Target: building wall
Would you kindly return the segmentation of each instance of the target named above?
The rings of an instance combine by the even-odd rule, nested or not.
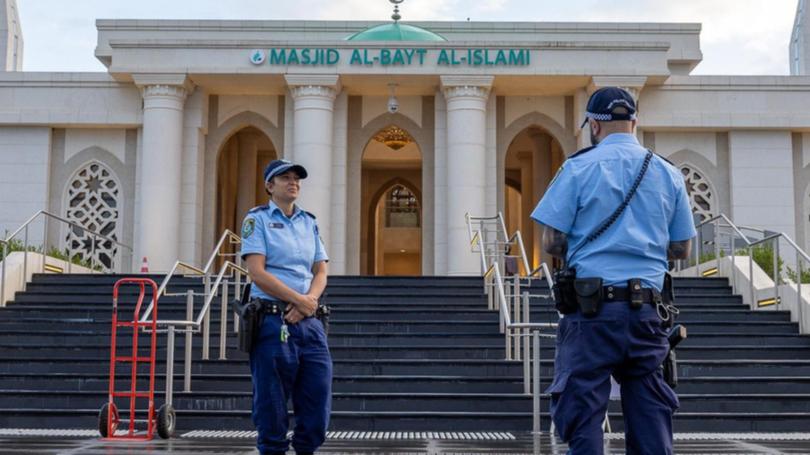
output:
[[[38,211],[48,209],[49,185],[48,173],[50,164],[51,136],[51,129],[47,127],[0,126],[0,208],[0,234],[15,230]],[[34,244],[42,244],[44,226],[39,222],[30,228],[29,241]]]
[[[774,231],[784,232],[795,238],[794,212],[795,210],[794,199],[793,150],[791,133],[785,131],[731,131],[729,135],[730,167],[730,191],[733,219],[736,224],[758,227]]]

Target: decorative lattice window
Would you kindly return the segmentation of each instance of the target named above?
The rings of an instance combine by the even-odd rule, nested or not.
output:
[[[119,240],[120,217],[119,213],[120,201],[120,185],[110,169],[98,162],[91,162],[80,169],[69,181],[66,197],[66,218],[88,230],[96,232],[113,239]],[[83,229],[70,227],[64,237],[65,245],[71,254],[89,263],[92,257],[93,264],[111,268],[118,253],[118,246],[112,241],[96,238]]]
[[[413,228],[420,227],[420,223],[418,202],[416,197],[412,192],[402,185],[396,185],[386,194],[385,207],[385,223],[386,227],[396,227]]]
[[[714,215],[715,204],[714,199],[714,193],[709,182],[704,176],[701,171],[697,170],[690,165],[686,164],[681,166],[681,171],[684,177],[685,185],[690,201],[693,213],[697,214],[701,221],[709,218]]]

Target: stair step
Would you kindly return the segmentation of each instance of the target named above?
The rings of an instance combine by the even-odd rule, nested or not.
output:
[[[389,431],[530,431],[532,398],[524,393],[522,361],[505,361],[505,337],[499,332],[498,313],[487,309],[482,277],[329,277],[327,302],[333,309],[329,338],[334,366],[332,430]],[[679,322],[689,327],[689,338],[678,348],[681,407],[675,418],[675,431],[806,431],[810,421],[810,336],[801,336],[787,311],[751,311],[732,290],[726,278],[676,278],[676,292],[681,313]],[[28,288],[0,311],[0,427],[96,428],[99,406],[107,400],[112,286],[123,275],[36,275]],[[183,392],[183,334],[176,338],[174,397],[179,429],[251,429],[252,384],[247,355],[236,350],[236,335],[227,333],[228,360],[219,361],[219,297],[211,319],[211,360],[201,360],[200,334],[194,335],[191,393]],[[184,295],[162,297],[158,310],[161,319],[185,319],[186,303]],[[156,345],[156,401],[162,404],[165,378],[166,335],[160,333]],[[555,339],[541,339],[541,387],[544,391],[552,380]],[[550,298],[534,297],[531,306],[533,321],[555,322],[559,319]],[[137,293],[134,287],[122,287],[118,313],[124,321],[130,318]],[[203,291],[200,277],[174,277],[168,292]],[[118,389],[129,386],[131,367],[126,362],[115,367]],[[131,330],[119,331],[119,355],[130,355]],[[521,289],[536,295],[549,294],[545,281],[536,280]],[[147,388],[149,363],[138,366],[137,390]],[[620,403],[610,403],[613,429],[622,430]],[[542,395],[543,427],[548,427],[548,396]],[[148,352],[149,338],[142,334],[140,356]],[[194,310],[199,311],[203,299],[196,297]],[[151,275],[159,283],[164,277]]]

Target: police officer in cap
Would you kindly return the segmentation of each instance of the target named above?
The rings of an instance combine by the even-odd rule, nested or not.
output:
[[[324,442],[331,405],[332,362],[323,325],[315,316],[319,299],[327,284],[327,256],[319,234],[315,216],[294,204],[300,192],[300,182],[307,177],[307,171],[301,166],[285,160],[273,160],[264,172],[266,190],[271,198],[268,204],[251,209],[243,222],[241,255],[246,262],[253,284],[250,297],[262,301],[265,315],[257,342],[249,357],[254,389],[252,419],[258,431],[257,446],[261,454],[285,454],[289,447],[287,402],[291,396],[296,420],[292,443],[297,454],[312,454]]]
[[[590,127],[592,146],[575,154],[565,162],[531,216],[544,227],[543,246],[545,251],[564,260],[574,292],[555,302],[563,314],[558,328],[554,380],[549,388],[552,418],[559,436],[569,445],[569,454],[603,454],[603,425],[608,405],[612,376],[620,383],[626,435],[626,448],[628,454],[672,454],[672,416],[679,405],[678,397],[662,378],[662,364],[668,353],[668,328],[676,310],[662,303],[662,293],[669,260],[684,259],[689,255],[691,240],[696,234],[689,202],[682,175],[672,164],[642,147],[635,136],[637,108],[633,97],[622,88],[608,87],[596,91],[589,100],[585,121]]]

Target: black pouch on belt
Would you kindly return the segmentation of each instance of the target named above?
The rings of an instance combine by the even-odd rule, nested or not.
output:
[[[250,353],[258,338],[261,325],[263,321],[264,313],[261,303],[257,300],[249,300],[251,283],[246,283],[242,289],[241,300],[231,300],[231,310],[240,318],[240,329],[238,335],[238,346],[240,351]]]
[[[257,342],[264,316],[264,312],[259,301],[254,300],[247,303],[242,309],[240,314],[241,324],[239,335],[239,349],[244,352],[250,353]]]
[[[628,281],[628,288],[630,304],[631,308],[635,310],[639,310],[642,306],[644,302],[644,297],[641,280],[639,279],[632,279]]]
[[[574,288],[579,308],[584,317],[590,318],[595,317],[599,313],[603,299],[603,289],[602,285],[603,281],[601,278],[582,278],[574,280]]]

